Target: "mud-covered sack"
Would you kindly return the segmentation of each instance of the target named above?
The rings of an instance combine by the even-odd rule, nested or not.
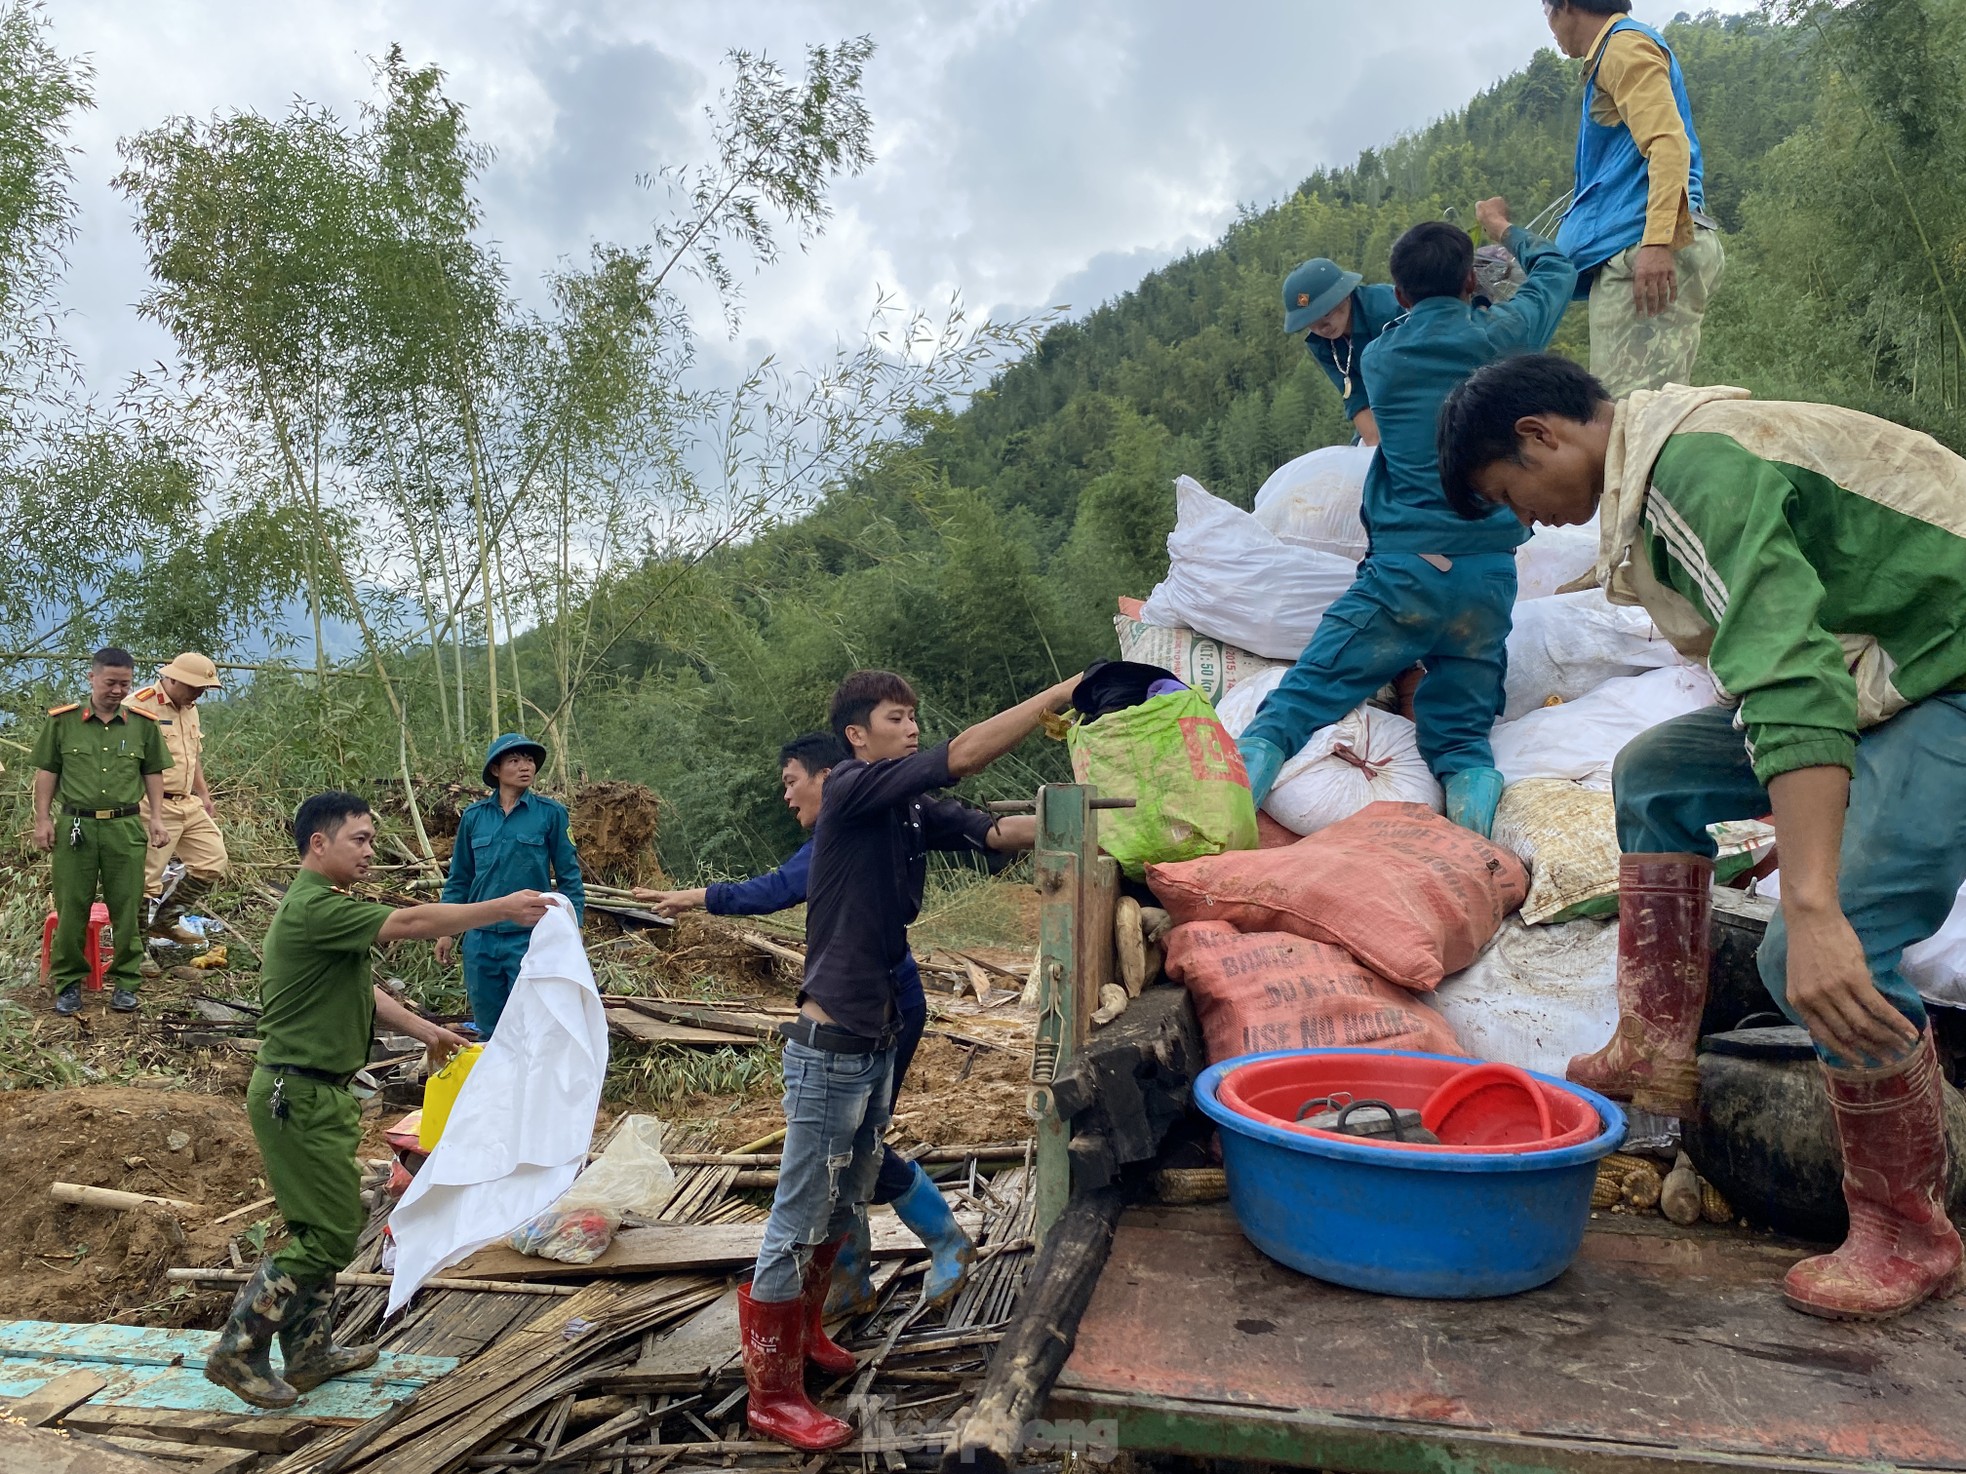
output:
[[[1166,968],[1170,978],[1186,987],[1192,996],[1210,1062],[1277,1049],[1369,1047],[1452,1054],[1463,1052],[1444,1019],[1413,996],[1372,973],[1341,948],[1282,932],[1243,933],[1224,922],[1195,922],[1175,927],[1167,939]]]
[[[1122,598],[1114,623],[1122,659],[1163,667],[1215,703],[1237,686],[1268,670],[1287,668],[1287,664],[1270,660],[1183,627],[1173,628],[1147,624],[1140,619],[1141,601]]]
[[[1101,797],[1133,798],[1134,808],[1099,811],[1099,844],[1132,878],[1140,878],[1148,864],[1215,855],[1231,850],[1253,850],[1257,843],[1255,808],[1240,753],[1207,699],[1192,689],[1162,695],[1071,728],[1068,741],[1076,781],[1094,786]]]
[[[1491,831],[1494,842],[1518,856],[1529,870],[1532,883],[1519,915],[1525,925],[1565,922],[1587,916],[1615,914],[1618,903],[1620,856],[1613,795],[1569,781],[1537,779],[1512,784],[1504,792]]]
[[[1246,932],[1285,932],[1342,947],[1372,972],[1407,989],[1428,990],[1472,963],[1508,914],[1519,908],[1529,888],[1525,867],[1514,855],[1418,804],[1379,802],[1288,847],[1149,867],[1146,881],[1177,923],[1219,920]]]

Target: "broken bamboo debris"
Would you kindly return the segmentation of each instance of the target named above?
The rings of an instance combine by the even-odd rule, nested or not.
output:
[[[202,1215],[206,1206],[158,1194],[144,1194],[57,1181],[51,1184],[49,1195],[56,1202],[79,1206],[124,1211],[150,1206],[162,1207],[185,1215]]]
[[[960,1164],[972,1159],[998,1161],[1023,1160],[1029,1143],[1018,1141],[933,1147],[918,1154],[911,1154],[911,1159],[924,1165]],[[778,1167],[782,1162],[782,1154],[765,1152],[725,1153],[675,1152],[664,1154],[672,1166],[695,1165],[725,1165],[748,1168]]]
[[[423,1280],[422,1288],[484,1293],[488,1292],[537,1295],[572,1295],[576,1287],[441,1276]],[[164,1271],[167,1282],[230,1284],[244,1283],[252,1277],[249,1271],[218,1269],[172,1268]],[[345,1271],[335,1277],[337,1288],[362,1287],[391,1287],[394,1281],[393,1274]]]

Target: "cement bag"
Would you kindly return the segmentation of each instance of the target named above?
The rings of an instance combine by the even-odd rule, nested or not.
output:
[[[1610,605],[1600,590],[1588,590],[1578,593],[1537,598],[1516,605],[1507,645],[1508,663],[1503,720],[1512,720],[1554,701],[1575,701],[1612,678],[1684,663],[1641,608]]]
[[[1344,557],[1355,563],[1366,554],[1368,538],[1360,515],[1366,475],[1376,450],[1366,446],[1334,446],[1318,449],[1284,464],[1271,474],[1257,494],[1253,514],[1258,522],[1283,542]]]
[[[1322,728],[1282,766],[1262,808],[1295,834],[1308,835],[1380,801],[1422,803],[1438,812],[1444,805],[1442,790],[1418,752],[1415,724],[1402,716],[1363,705],[1338,723]],[[1218,706],[1220,717],[1231,734],[1239,739],[1286,671],[1280,668],[1244,683]]]
[[[1114,621],[1122,659],[1162,667],[1215,703],[1238,685],[1264,672],[1288,667],[1183,628],[1165,628],[1144,623],[1137,616],[1141,606],[1139,600],[1121,600],[1121,612]]]
[[[1141,620],[1153,625],[1188,628],[1271,659],[1294,662],[1306,647],[1325,609],[1352,584],[1356,564],[1342,556],[1284,544],[1246,512],[1209,494],[1201,485],[1185,475],[1177,480],[1177,527],[1168,539],[1171,571],[1143,604]]]
[[[1167,937],[1166,966],[1169,977],[1189,989],[1204,1036],[1209,1062],[1270,1050],[1364,1046],[1449,1054],[1462,1053],[1444,1022],[1415,998],[1374,975],[1341,948],[1280,932],[1243,933],[1225,922],[1199,922],[1178,926]]]
[[[1600,535],[1597,521],[1595,516],[1589,523],[1574,527],[1537,526],[1528,541],[1516,550],[1519,602],[1553,596],[1565,585],[1592,573],[1600,550]]]
[[[546,1210],[509,1234],[505,1242],[518,1252],[571,1264],[590,1264],[606,1250],[626,1216],[654,1219],[676,1190],[676,1175],[662,1151],[663,1123],[647,1114],[624,1117],[600,1155],[583,1169],[570,1188]]]
[[[1527,894],[1527,873],[1514,856],[1419,804],[1378,803],[1287,848],[1148,866],[1147,882],[1177,923],[1219,920],[1246,932],[1281,931],[1342,947],[1372,972],[1405,988],[1426,990],[1468,965]]]
[[[1966,1007],[1966,888],[1962,888],[1944,925],[1932,937],[1905,950],[1900,961],[1900,970],[1922,996],[1934,1002]]]
[[[1166,694],[1070,728],[1068,743],[1076,782],[1095,785],[1101,796],[1135,799],[1135,808],[1100,812],[1099,844],[1135,880],[1148,864],[1256,848],[1255,809],[1241,755],[1205,697],[1191,689]]]
[[[1672,718],[1717,704],[1719,693],[1709,672],[1704,666],[1682,665],[1611,679],[1577,700],[1530,711],[1518,719],[1499,723],[1490,734],[1495,764],[1510,785],[1532,779],[1570,780],[1610,792],[1613,762],[1624,745],[1642,732]]]
[[[1617,1023],[1616,973],[1618,925],[1613,919],[1587,919],[1554,926],[1528,926],[1511,917],[1473,965],[1446,980],[1426,999],[1452,1029],[1464,1051],[1480,1059],[1501,1062],[1562,1077],[1571,1057],[1597,1050],[1611,1038]]]
[[[1519,914],[1523,924],[1536,925],[1617,912],[1620,855],[1612,793],[1561,780],[1531,779],[1506,788],[1492,827],[1492,841],[1520,858],[1530,873],[1530,889]]]

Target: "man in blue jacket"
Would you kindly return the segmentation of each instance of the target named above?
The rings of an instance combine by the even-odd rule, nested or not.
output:
[[[1303,339],[1307,350],[1341,394],[1346,414],[1363,445],[1378,446],[1380,436],[1359,361],[1364,351],[1402,311],[1393,287],[1363,284],[1359,273],[1345,271],[1326,257],[1301,262],[1286,278],[1283,287],[1286,333]]]
[[[885,1145],[871,1202],[893,1205],[896,1213],[932,1253],[925,1291],[930,1301],[941,1301],[960,1282],[974,1248],[922,1167]],[[814,842],[808,839],[780,868],[763,875],[686,890],[635,890],[635,899],[671,918],[700,907],[715,915],[764,915],[805,903]],[[789,741],[779,752],[783,797],[803,829],[810,832],[818,820],[827,774],[850,755],[834,734],[814,732]],[[915,959],[909,951],[893,974],[897,1024],[890,1112],[925,1027],[928,1006]],[[869,1236],[864,1216],[857,1221],[833,1267],[825,1313],[833,1316],[865,1309],[873,1300]],[[1008,857],[991,850],[992,869]]]
[[[475,902],[519,890],[560,891],[573,906],[577,922],[584,920],[584,889],[578,860],[570,837],[568,811],[561,803],[531,790],[545,747],[521,734],[507,732],[489,746],[481,776],[493,793],[468,807],[462,815],[441,900],[448,905]],[[510,993],[531,937],[528,929],[501,922],[464,933],[463,954],[466,991],[479,1038],[489,1040]],[[452,943],[445,937],[435,946],[439,963],[448,966]]]
[[[1505,199],[1478,204],[1477,217],[1490,239],[1505,241],[1527,274],[1510,302],[1476,309],[1473,243],[1465,231],[1443,221],[1417,224],[1394,244],[1390,266],[1405,314],[1362,353],[1362,369],[1382,440],[1366,476],[1362,510],[1371,544],[1354,583],[1328,610],[1298,662],[1266,700],[1238,744],[1260,805],[1285,761],[1318,730],[1338,721],[1418,661],[1427,667],[1414,699],[1419,750],[1445,788],[1448,818],[1486,837],[1503,788],[1488,739],[1502,705],[1508,635],[1516,589],[1514,551],[1529,533],[1503,509],[1470,523],[1449,507],[1440,480],[1435,431],[1441,407],[1452,390],[1479,367],[1514,352],[1542,350],[1555,332],[1575,286],[1576,268],[1553,246],[1510,224]]]

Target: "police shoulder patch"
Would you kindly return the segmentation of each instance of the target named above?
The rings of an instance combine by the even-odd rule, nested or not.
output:
[[[59,716],[79,709],[81,705],[80,701],[50,708],[47,713],[51,717]]]
[[[159,720],[155,713],[140,705],[130,704],[122,709],[144,717],[155,722]]]

